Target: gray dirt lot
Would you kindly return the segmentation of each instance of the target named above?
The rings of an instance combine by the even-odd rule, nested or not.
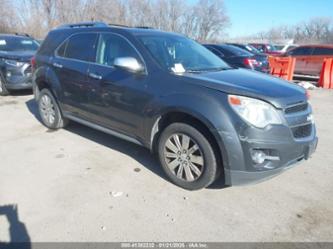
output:
[[[314,111],[320,140],[317,152],[310,161],[305,162],[275,178],[257,185],[219,189],[212,188],[194,192],[185,191],[168,182],[161,171],[157,162],[147,150],[74,123],[66,129],[53,132],[48,131],[36,118],[36,106],[30,94],[17,94],[13,96],[0,98],[0,206],[11,204],[17,205],[20,221],[25,224],[32,242],[47,241],[333,241],[333,91],[323,90],[316,90],[311,92]],[[9,240],[8,222],[4,215],[0,216],[0,240]],[[116,198],[111,195],[111,191],[122,191],[122,195]]]

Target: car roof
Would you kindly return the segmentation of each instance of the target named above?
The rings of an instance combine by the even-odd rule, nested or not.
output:
[[[177,33],[163,31],[156,29],[148,27],[129,27],[129,26],[113,24],[98,23],[97,22],[95,26],[94,23],[87,23],[86,27],[84,22],[84,24],[77,23],[79,24],[70,24],[61,26],[53,30],[54,31],[66,31],[70,33],[82,32],[87,31],[87,32],[92,31],[90,32],[96,31],[100,32],[103,31],[107,31],[120,32],[135,35],[157,35],[161,36],[162,35],[166,36],[170,35],[175,36],[183,36]]]
[[[0,32],[0,37],[4,38],[9,37],[16,37],[23,38],[27,38],[34,39],[26,34],[1,34]]]
[[[301,45],[297,47],[299,48],[304,47],[319,48],[333,48],[333,44],[310,44],[306,45]]]

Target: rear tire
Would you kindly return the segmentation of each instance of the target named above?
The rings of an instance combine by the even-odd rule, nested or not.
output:
[[[68,119],[64,118],[62,114],[59,106],[56,100],[51,92],[47,89],[43,89],[40,93],[38,99],[38,105],[39,113],[41,117],[43,123],[47,128],[52,129],[59,129],[65,127],[68,123]]]
[[[158,151],[160,162],[165,172],[172,182],[181,187],[190,190],[197,190],[207,187],[212,184],[218,175],[218,161],[211,144],[205,136],[197,129],[185,123],[174,123],[165,128],[161,135],[158,142]]]
[[[10,94],[9,90],[7,89],[5,85],[5,81],[1,73],[0,75],[0,96],[6,96]]]

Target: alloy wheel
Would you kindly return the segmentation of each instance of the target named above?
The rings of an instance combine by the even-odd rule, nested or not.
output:
[[[45,121],[46,121],[50,124],[52,124],[55,122],[55,118],[56,114],[54,105],[52,99],[47,95],[43,95],[41,98],[40,103],[40,107],[41,113]]]
[[[188,182],[192,182],[197,180],[202,174],[204,169],[204,159],[203,154],[200,148],[196,142],[191,138],[187,135],[183,134],[172,134],[166,142],[164,148],[164,157],[168,167],[170,171],[180,179]]]

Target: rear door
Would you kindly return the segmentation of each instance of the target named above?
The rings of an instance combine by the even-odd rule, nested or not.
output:
[[[86,114],[87,110],[87,94],[92,90],[89,84],[88,74],[88,69],[91,62],[95,61],[96,51],[97,33],[78,33],[80,34],[75,34],[69,38],[57,49],[55,58],[53,58],[52,65],[57,75],[61,85],[62,101],[64,106],[64,110],[78,116],[82,116]]]

